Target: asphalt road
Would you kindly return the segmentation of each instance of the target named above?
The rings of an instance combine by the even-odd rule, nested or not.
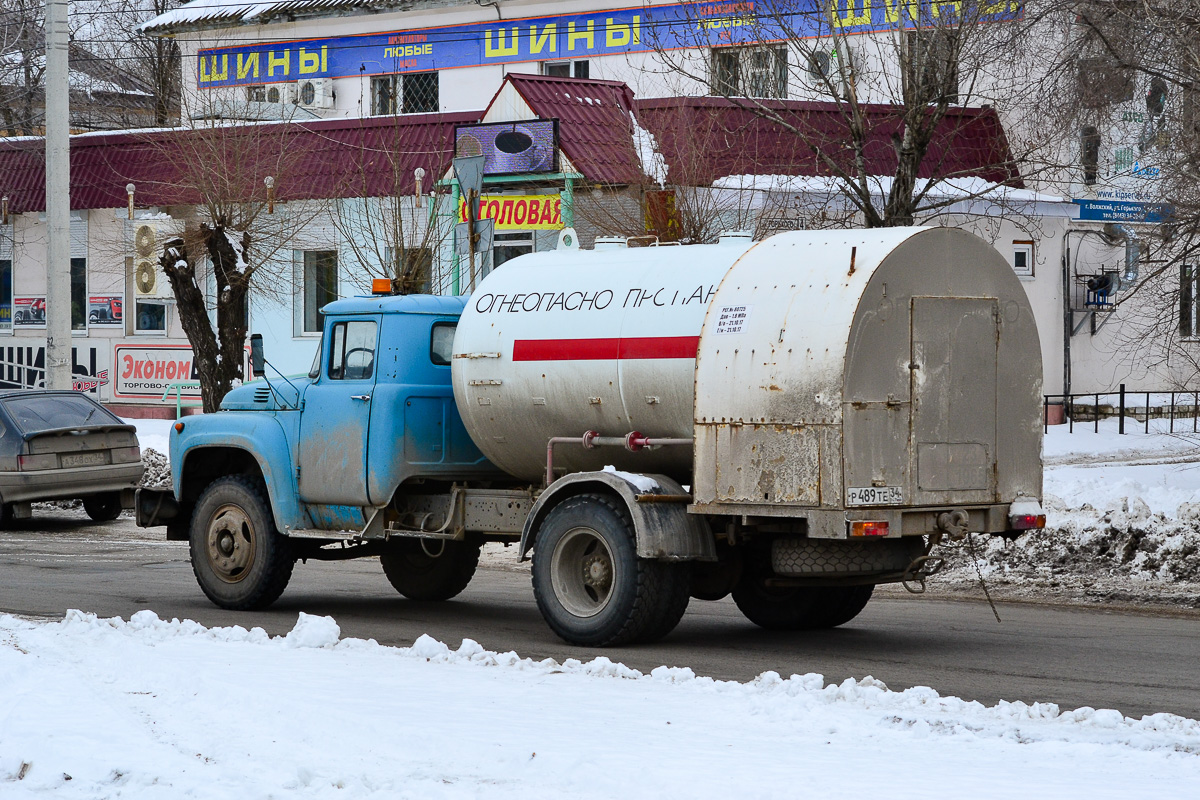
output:
[[[191,574],[186,544],[161,541],[155,532],[138,530],[129,519],[96,527],[76,512],[41,512],[31,521],[0,532],[0,612],[58,619],[70,607],[123,618],[148,607],[163,618],[190,618],[207,625],[261,626],[274,635],[290,631],[299,611],[336,617],[344,636],[375,639],[384,644],[407,645],[424,632],[455,647],[466,636],[495,651],[514,650],[523,657],[586,660],[600,654],[645,671],[662,664],[693,667],[697,674],[745,681],[768,669],[788,675],[819,671],[829,682],[872,675],[894,689],[927,684],[942,693],[991,704],[1001,699],[1058,703],[1062,707],[1116,708],[1133,717],[1164,711],[1200,719],[1200,614],[1160,615],[1001,602],[999,625],[986,605],[976,601],[935,599],[889,592],[877,595],[855,622],[833,631],[780,634],[762,631],[744,619],[729,599],[714,603],[694,600],[678,629],[655,645],[595,650],[570,646],[557,639],[544,624],[534,602],[527,572],[495,565],[483,566],[462,596],[446,604],[408,601],[392,591],[376,559],[299,564],[283,598],[266,612],[227,612],[208,603]]]

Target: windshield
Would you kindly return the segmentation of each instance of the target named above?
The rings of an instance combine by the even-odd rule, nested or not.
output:
[[[123,424],[121,420],[83,395],[73,394],[54,394],[50,395],[32,395],[13,398],[4,401],[5,408],[17,427],[26,434],[60,428],[83,427],[99,425]]]

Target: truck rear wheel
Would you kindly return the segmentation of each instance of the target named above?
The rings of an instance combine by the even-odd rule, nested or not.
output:
[[[626,509],[617,501],[604,495],[586,494],[567,498],[549,512],[539,527],[533,555],[532,582],[538,607],[552,631],[570,644],[589,646],[605,646],[652,641],[666,635],[679,623],[690,598],[690,565],[666,563],[637,557],[633,524]]]
[[[465,589],[474,575],[480,555],[480,544],[463,541],[427,540],[412,538],[403,538],[389,543],[389,551],[380,556],[384,572],[392,586],[402,595],[412,600],[443,601],[455,597]]]
[[[769,630],[805,630],[837,627],[853,619],[864,609],[874,590],[874,585],[824,587],[770,587],[766,582],[772,573],[760,567],[755,569],[747,568],[732,595],[739,609],[753,623]]]
[[[264,490],[247,476],[223,477],[210,484],[200,496],[193,514],[190,532],[190,552],[194,574],[207,597],[219,607],[236,610],[252,610],[266,608],[281,595],[290,579],[294,563],[289,541],[276,530]]]

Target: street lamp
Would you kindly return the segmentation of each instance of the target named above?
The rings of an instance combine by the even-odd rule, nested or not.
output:
[[[274,191],[275,179],[271,176],[266,176],[263,181],[265,186],[266,186],[268,198],[268,213],[273,214],[274,198]]]
[[[426,173],[424,169],[418,166],[414,171],[416,195],[416,208],[423,208],[423,201],[422,182]]]
[[[125,188],[128,196],[128,219],[132,221],[134,212],[134,202],[135,184],[131,183],[127,183]]]

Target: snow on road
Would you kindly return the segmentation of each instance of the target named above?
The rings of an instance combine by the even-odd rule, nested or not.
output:
[[[7,798],[467,798],[716,798],[1011,797],[1112,798],[1193,796],[1200,781],[1200,723],[1164,713],[1132,721],[1115,711],[1004,703],[991,707],[942,696],[924,687],[894,693],[870,678],[827,686],[819,675],[782,677],[768,672],[746,685],[697,677],[687,668],[660,668],[647,675],[601,658],[588,663],[521,660],[515,653],[491,653],[469,640],[454,650],[424,636],[410,648],[383,647],[372,641],[344,639],[332,618],[301,615],[291,634],[271,639],[262,629],[206,628],[194,622],[163,621],[145,610],[126,622],[71,611],[59,624],[0,617],[0,796]]]

